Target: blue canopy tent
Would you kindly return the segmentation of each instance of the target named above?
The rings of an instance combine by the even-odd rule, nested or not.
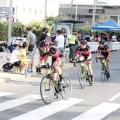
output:
[[[120,26],[112,19],[111,19],[106,22],[98,26],[92,26],[92,30],[103,31],[120,31]]]

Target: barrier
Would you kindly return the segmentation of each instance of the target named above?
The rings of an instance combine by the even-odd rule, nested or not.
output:
[[[107,42],[104,44],[108,46],[110,50],[119,50],[120,48],[120,42]],[[97,42],[88,42],[88,44],[90,47],[92,52],[96,51],[98,49],[99,43]]]

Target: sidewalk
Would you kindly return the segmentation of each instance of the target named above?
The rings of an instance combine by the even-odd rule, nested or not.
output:
[[[5,64],[5,62],[1,60],[0,61],[1,65],[0,63],[0,82],[5,82],[7,80],[13,80],[22,79],[26,77],[23,75],[18,74],[14,74],[10,71],[8,72],[4,72],[2,69],[3,64]],[[37,50],[34,58],[34,64],[33,73],[28,75],[30,76],[34,76],[35,77],[37,75],[36,70],[36,66],[38,65],[39,59],[39,53]],[[73,68],[73,64],[67,63],[65,61],[63,68],[61,69],[65,70],[72,69]],[[49,56],[48,61],[48,63],[51,63],[51,59]],[[45,72],[45,70],[42,70],[42,74],[46,73]]]

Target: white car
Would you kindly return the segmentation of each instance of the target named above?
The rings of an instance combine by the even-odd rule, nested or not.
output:
[[[23,43],[26,42],[26,38],[18,37],[12,37],[11,40],[11,45],[18,44],[19,44],[21,47]]]

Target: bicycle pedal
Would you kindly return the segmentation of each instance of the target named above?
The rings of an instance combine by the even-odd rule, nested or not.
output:
[[[45,89],[45,91],[48,91],[52,89],[50,89]]]

